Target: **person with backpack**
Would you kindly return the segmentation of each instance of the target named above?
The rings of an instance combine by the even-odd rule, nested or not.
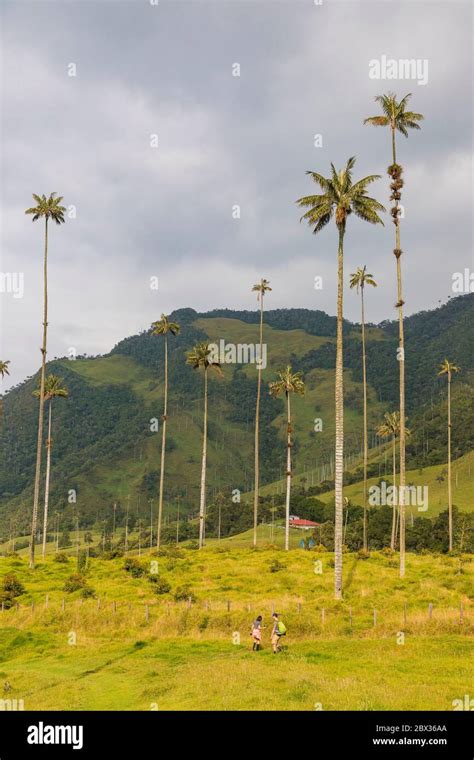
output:
[[[253,651],[259,651],[260,649],[262,634],[262,617],[260,614],[254,621],[252,625],[251,635],[253,640]]]
[[[272,630],[271,639],[272,647],[274,655],[279,651],[281,651],[281,647],[280,643],[281,637],[286,635],[287,630],[285,625],[283,621],[279,620],[279,616],[275,611],[272,616],[274,622]]]

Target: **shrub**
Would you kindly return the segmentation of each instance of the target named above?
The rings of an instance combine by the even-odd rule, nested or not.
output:
[[[3,581],[3,591],[4,593],[13,597],[19,596],[25,593],[25,588],[14,573],[9,573],[4,576]]]
[[[157,576],[151,576],[150,579],[151,581],[153,577],[154,594],[161,595],[169,593],[171,589],[171,585],[164,579]]]
[[[76,591],[84,589],[87,585],[87,582],[84,576],[77,574],[73,574],[67,579],[64,585],[64,591],[68,593],[72,593]]]
[[[121,548],[116,548],[102,553],[102,558],[106,560],[110,560],[122,557],[124,556],[124,552]]]
[[[83,598],[95,598],[96,594],[95,590],[91,587],[87,585],[82,588],[80,595]]]
[[[54,557],[54,561],[58,563],[66,564],[70,561],[69,560],[68,556],[64,553],[57,553]]]
[[[77,556],[77,573],[80,574],[84,572],[86,570],[87,566],[88,559],[87,552],[84,550],[80,550]]]
[[[132,577],[137,578],[144,575],[148,572],[139,561],[133,558],[127,558],[124,563],[124,569],[131,574]]]
[[[367,551],[363,549],[360,549],[357,553],[357,555],[358,559],[362,559],[365,560],[370,558],[370,553]]]
[[[380,550],[380,554],[384,556],[391,557],[395,554],[394,550],[389,547],[385,547]]]
[[[270,567],[270,571],[271,573],[275,573],[280,571],[286,569],[285,565],[281,563],[278,559],[274,559],[271,564]]]
[[[174,594],[174,600],[178,602],[178,601],[182,601],[191,599],[191,603],[196,601],[196,597],[189,586],[186,585],[181,587],[177,587]]]
[[[207,628],[209,624],[210,620],[209,616],[204,616],[198,625],[198,629],[202,632],[207,629]]]

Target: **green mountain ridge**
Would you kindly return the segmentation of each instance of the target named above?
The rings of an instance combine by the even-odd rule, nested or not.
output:
[[[161,420],[163,392],[163,341],[147,332],[121,340],[107,356],[55,360],[48,363],[48,371],[60,375],[69,389],[69,397],[53,403],[53,458],[50,509],[67,515],[80,514],[82,525],[93,524],[117,502],[122,512],[129,496],[133,513],[145,517],[155,507],[149,500],[157,500],[161,435],[150,430],[151,420]],[[405,320],[408,416],[412,432],[408,446],[408,467],[427,467],[446,461],[446,381],[436,376],[437,367],[446,354],[463,368],[453,383],[453,458],[461,457],[473,449],[474,419],[474,293],[455,298],[436,310],[415,314]],[[288,363],[303,371],[306,383],[306,397],[294,399],[294,446],[295,475],[314,484],[331,480],[334,437],[334,343],[336,320],[323,312],[304,309],[275,309],[265,313],[265,341],[268,346],[268,365],[263,373],[264,388],[280,368]],[[202,377],[185,364],[184,352],[199,340],[224,340],[230,344],[258,343],[258,312],[217,310],[202,314],[188,308],[175,311],[171,317],[182,325],[180,335],[170,339],[170,398],[165,489],[167,513],[175,513],[178,499],[183,513],[196,514],[202,427]],[[224,365],[224,377],[210,379],[209,416],[208,501],[220,492],[253,490],[253,433],[257,375],[253,364]],[[5,534],[12,518],[19,532],[27,530],[30,518],[38,401],[31,396],[37,382],[34,376],[4,395],[3,425],[0,434],[0,534]],[[398,407],[397,323],[384,322],[367,328],[367,345],[371,476],[379,474],[385,450],[374,434],[385,412]],[[346,468],[356,480],[361,474],[362,428],[362,394],[360,326],[345,321],[345,442]],[[262,393],[261,420],[262,486],[279,481],[284,471],[284,405]],[[314,421],[319,418],[323,421],[323,432],[314,432]],[[76,504],[67,500],[73,490],[77,495]]]

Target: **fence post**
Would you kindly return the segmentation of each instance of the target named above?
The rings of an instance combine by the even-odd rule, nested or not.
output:
[[[301,602],[298,602],[298,607],[297,605],[298,613],[301,614],[301,611],[302,607]]]
[[[321,621],[323,627],[325,624],[325,608],[322,608],[321,611]]]
[[[65,609],[65,599],[63,597],[61,604],[61,608],[63,612]]]
[[[31,609],[32,613],[34,613],[35,607],[34,600],[31,605]]]
[[[45,601],[45,608],[48,608],[49,602],[49,594],[46,594]]]
[[[227,611],[230,612],[231,608],[231,603],[229,599],[227,602]]]
[[[114,615],[116,612],[116,602],[115,599],[112,603],[112,609]]]
[[[4,601],[2,601],[1,606],[1,612],[4,612]]]
[[[191,595],[190,597],[189,595],[187,602],[187,607],[190,608],[192,603]]]
[[[432,619],[433,605],[430,601],[428,608],[428,615],[430,620]]]
[[[349,607],[349,613],[350,627],[352,631],[353,625],[353,620],[352,611],[352,607]]]
[[[377,611],[375,607],[373,610],[373,622],[374,628],[377,624]]]

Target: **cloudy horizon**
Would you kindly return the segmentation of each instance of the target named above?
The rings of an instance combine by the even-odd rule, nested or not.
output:
[[[1,272],[23,274],[24,294],[1,292],[2,358],[11,360],[11,374],[4,384],[4,391],[39,369],[41,341],[43,225],[24,215],[33,193],[60,192],[69,211],[64,226],[51,226],[49,257],[49,358],[66,355],[71,346],[80,354],[106,354],[119,340],[148,328],[159,315],[187,306],[203,312],[217,308],[256,309],[252,285],[263,276],[272,282],[267,308],[311,308],[336,313],[336,231],[332,224],[316,237],[300,221],[295,199],[318,190],[305,174],[306,169],[328,174],[331,160],[339,167],[356,154],[355,178],[380,173],[370,193],[389,207],[386,168],[390,162],[389,130],[363,126],[363,119],[378,112],[374,96],[392,90],[401,96],[412,91],[410,107],[426,116],[420,131],[397,137],[398,156],[405,169],[404,216],[401,228],[406,315],[435,308],[452,296],[452,275],[472,266],[472,7],[470,3],[293,2],[142,2],[16,2],[5,0],[2,10],[2,122]],[[385,227],[373,227],[350,217],[345,246],[345,318],[359,322],[359,300],[347,286],[349,272],[366,263],[379,285],[367,297],[367,321],[395,319],[396,289],[392,223],[385,213]],[[387,59],[426,61],[427,81],[370,79],[370,61]],[[321,291],[313,286],[317,275],[324,280]],[[322,146],[315,146],[315,135],[321,135]],[[158,277],[158,291],[149,286]]]

